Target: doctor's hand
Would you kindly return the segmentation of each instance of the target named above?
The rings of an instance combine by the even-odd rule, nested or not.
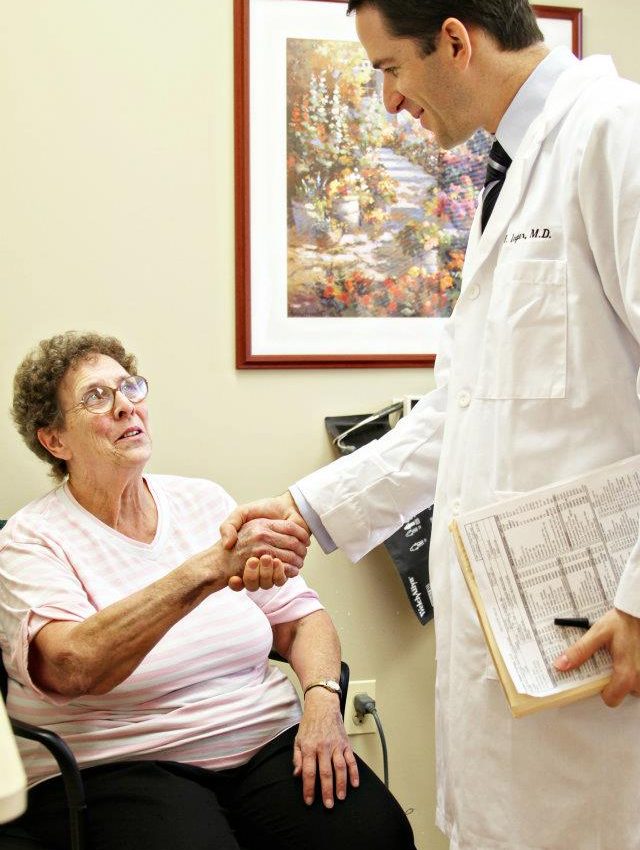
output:
[[[238,530],[233,547],[223,547],[223,551],[236,562],[242,562],[243,569],[234,570],[228,580],[228,586],[233,590],[246,590],[268,589],[274,585],[281,586],[289,578],[296,576],[303,563],[307,552],[308,534],[296,523],[291,520],[269,519],[260,518],[247,520]]]
[[[558,658],[553,663],[559,671],[569,671],[578,667],[594,655],[597,650],[604,648],[608,649],[613,661],[613,671],[612,678],[600,695],[607,706],[616,707],[621,703],[627,694],[640,695],[640,619],[616,609],[612,609],[595,622],[587,632]]]
[[[358,766],[340,714],[338,696],[318,686],[310,690],[305,697],[304,711],[295,740],[293,758],[294,776],[302,776],[302,792],[304,801],[309,805],[313,803],[317,779],[319,779],[321,795],[325,807],[332,808],[334,804],[334,782],[336,799],[344,800],[349,786],[357,787],[359,783]]]
[[[235,545],[238,538],[238,533],[244,524],[251,520],[261,518],[288,521],[297,525],[300,531],[294,533],[304,545],[308,547],[310,540],[308,526],[298,511],[297,506],[288,491],[279,496],[240,505],[232,512],[220,526],[220,532],[223,545],[225,549],[232,549]],[[302,536],[298,533],[303,532]]]

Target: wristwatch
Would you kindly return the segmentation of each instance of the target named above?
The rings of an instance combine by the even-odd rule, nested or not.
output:
[[[338,682],[332,679],[321,679],[311,683],[304,689],[303,696],[305,696],[310,689],[317,687],[322,687],[336,694],[340,697],[342,696],[341,689]]]

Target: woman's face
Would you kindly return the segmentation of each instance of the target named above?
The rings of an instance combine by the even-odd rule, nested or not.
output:
[[[97,386],[103,386],[116,389],[128,373],[119,363],[106,355],[96,354],[82,361],[66,373],[59,387],[58,396],[60,410],[65,411],[63,426],[55,432],[71,477],[93,480],[108,476],[115,471],[128,469],[141,472],[150,457],[152,445],[148,424],[148,413],[146,399],[134,404],[120,392],[116,391],[113,408],[108,412],[99,414],[93,413],[78,405],[87,391]]]

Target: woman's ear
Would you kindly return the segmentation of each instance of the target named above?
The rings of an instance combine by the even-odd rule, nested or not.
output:
[[[71,454],[60,435],[60,429],[52,426],[38,428],[37,433],[38,440],[45,449],[56,458],[66,460],[70,459]]]

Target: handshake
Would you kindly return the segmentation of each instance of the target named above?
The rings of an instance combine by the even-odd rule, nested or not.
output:
[[[236,555],[236,562],[240,565],[238,571],[228,579],[228,587],[237,591],[244,589],[251,591],[283,585],[288,579],[296,576],[303,564],[310,541],[310,529],[300,514],[292,497],[288,491],[280,496],[245,504],[237,507],[220,526],[221,542],[225,550]]]

